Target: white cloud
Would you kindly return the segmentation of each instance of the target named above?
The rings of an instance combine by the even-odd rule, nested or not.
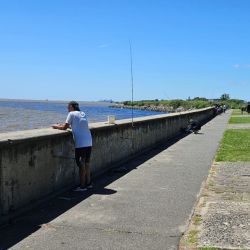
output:
[[[239,64],[235,64],[234,66],[233,64],[233,67],[238,69],[239,67],[240,69],[240,65]]]
[[[98,45],[98,48],[105,48],[110,46],[110,44],[102,44]]]
[[[242,69],[250,69],[250,64],[234,64],[233,67],[237,69],[241,68]]]

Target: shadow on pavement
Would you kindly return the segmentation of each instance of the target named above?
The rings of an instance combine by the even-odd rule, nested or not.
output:
[[[188,136],[188,134],[183,134],[171,140],[169,140],[164,144],[158,146],[128,162],[100,176],[94,180],[94,187],[85,192],[75,192],[71,190],[60,195],[46,202],[32,210],[24,214],[16,219],[11,221],[7,226],[0,228],[0,250],[8,249],[24,239],[36,231],[45,226],[51,221],[73,207],[79,203],[83,201],[92,195],[96,194],[103,195],[112,195],[118,191],[106,188],[110,184],[125,175],[139,167],[142,164],[148,160],[166,149],[184,137]]]

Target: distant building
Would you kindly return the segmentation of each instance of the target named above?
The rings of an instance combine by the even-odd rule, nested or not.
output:
[[[102,99],[104,100],[99,100],[99,102],[102,102],[113,103],[113,100],[111,99]]]

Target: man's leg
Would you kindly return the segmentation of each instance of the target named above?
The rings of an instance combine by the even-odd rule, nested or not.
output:
[[[91,183],[91,179],[90,166],[90,162],[92,147],[88,147],[86,150],[85,166],[86,168],[86,182],[87,186],[91,187],[92,186]]]
[[[86,187],[86,176],[85,161],[85,157],[81,148],[76,148],[75,151],[75,157],[76,163],[79,169],[79,175],[80,187],[77,188],[73,191],[83,191],[87,190]]]
[[[89,162],[87,163],[86,161],[85,165],[86,173],[86,181],[87,185],[91,184],[90,168],[90,166]]]
[[[82,163],[80,167],[79,166],[79,170],[80,186],[81,188],[85,188],[86,184],[86,168],[85,163]]]

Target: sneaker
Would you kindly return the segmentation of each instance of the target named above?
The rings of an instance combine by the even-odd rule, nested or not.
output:
[[[72,191],[81,192],[87,191],[87,188],[86,187],[82,188],[83,187],[78,187]]]
[[[86,185],[87,190],[88,189],[92,189],[93,187],[93,183],[91,181],[90,183]]]

